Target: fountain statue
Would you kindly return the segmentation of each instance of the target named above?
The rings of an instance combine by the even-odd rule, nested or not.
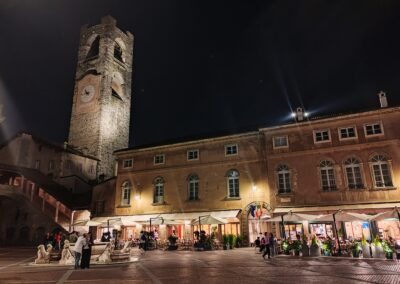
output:
[[[37,247],[38,251],[37,253],[37,257],[35,260],[35,264],[46,264],[50,263],[50,255],[52,250],[52,246],[53,245],[49,244],[47,246],[47,252],[44,245],[40,245]]]
[[[60,265],[67,265],[74,264],[75,259],[71,252],[69,248],[70,246],[70,244],[68,240],[65,240],[64,243],[63,249],[62,251],[61,258],[59,262]]]
[[[111,241],[106,245],[106,247],[103,253],[99,256],[98,261],[98,263],[103,263],[107,264],[112,262],[111,255],[113,253],[114,247],[114,243],[115,242]]]

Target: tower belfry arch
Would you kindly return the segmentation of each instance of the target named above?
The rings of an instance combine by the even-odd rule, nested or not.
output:
[[[115,165],[114,151],[120,149],[128,147],[131,100],[131,92],[133,49],[133,35],[129,32],[122,31],[116,25],[116,20],[110,16],[106,16],[101,19],[101,23],[90,27],[86,25],[81,28],[73,101],[68,142],[76,148],[96,157],[100,160],[97,170],[97,176],[112,177],[114,173]]]

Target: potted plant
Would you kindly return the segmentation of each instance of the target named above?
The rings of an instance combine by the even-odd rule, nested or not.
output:
[[[295,256],[299,256],[300,255],[301,247],[302,249],[301,242],[300,240],[296,240],[294,241],[293,241],[291,245],[291,249],[293,250]]]
[[[371,258],[370,245],[365,238],[364,234],[363,233],[361,241],[362,251],[363,258]]]
[[[385,253],[386,259],[393,259],[393,250],[389,244],[388,242],[384,241],[382,244],[383,249]]]
[[[304,233],[302,236],[302,240],[301,247],[302,256],[309,256],[310,254],[309,247],[307,241],[307,237]]]
[[[170,235],[168,238],[169,243],[168,250],[176,250],[178,247],[176,243],[177,239],[178,239],[177,236],[173,235]]]
[[[351,244],[350,248],[352,253],[352,256],[355,258],[359,258],[360,254],[361,250],[362,252],[362,247],[360,242],[356,241],[355,241]]]
[[[313,235],[311,241],[310,252],[310,256],[317,257],[321,255],[321,251],[317,241],[317,239],[315,235]]]
[[[290,244],[288,240],[284,240],[282,243],[282,248],[285,255],[289,255],[290,253]]]
[[[229,249],[229,240],[228,236],[224,234],[223,236],[222,234],[223,249],[225,250]]]
[[[235,247],[238,248],[242,247],[243,241],[243,236],[239,235],[236,237],[236,242]]]
[[[321,246],[324,256],[329,256],[333,255],[331,253],[332,244],[330,240],[329,239],[324,241],[323,240],[322,246],[322,248]]]
[[[371,247],[372,253],[372,257],[377,258],[385,258],[385,253],[383,249],[382,242],[378,236],[377,236],[372,243]]]
[[[235,248],[234,247],[235,236],[233,234],[229,234],[228,237],[229,248],[231,249]]]

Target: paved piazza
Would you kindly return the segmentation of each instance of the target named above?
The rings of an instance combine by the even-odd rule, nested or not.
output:
[[[271,260],[264,261],[260,254],[256,254],[253,248],[245,248],[228,251],[197,252],[187,251],[150,251],[143,254],[138,262],[118,265],[97,265],[88,270],[75,270],[65,266],[57,267],[52,266],[42,267],[28,265],[33,261],[36,251],[32,248],[0,248],[0,283],[4,284],[9,283],[209,283],[325,283],[400,283],[400,263],[382,260],[362,260],[323,258],[299,258],[283,256],[279,256]]]

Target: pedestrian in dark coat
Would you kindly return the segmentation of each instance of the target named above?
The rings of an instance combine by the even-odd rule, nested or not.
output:
[[[81,266],[80,264],[81,269],[90,268],[91,249],[93,244],[93,240],[90,232],[87,234],[86,235],[86,242],[82,249],[82,253]]]

